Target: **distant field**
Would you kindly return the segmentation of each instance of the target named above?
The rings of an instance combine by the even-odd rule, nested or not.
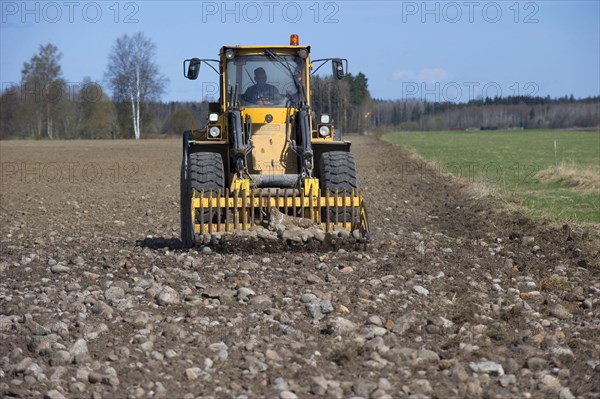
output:
[[[434,132],[405,132],[391,133],[384,136],[386,140],[412,149],[422,157],[431,161],[443,171],[449,172],[468,181],[484,185],[498,194],[500,199],[525,206],[533,217],[569,221],[600,223],[600,132],[559,131],[547,130],[525,130],[521,131],[487,131],[465,132],[448,131]]]

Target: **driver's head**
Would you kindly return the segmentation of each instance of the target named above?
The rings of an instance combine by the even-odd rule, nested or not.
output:
[[[265,84],[267,80],[267,76],[265,70],[261,67],[254,69],[255,81],[260,84]]]

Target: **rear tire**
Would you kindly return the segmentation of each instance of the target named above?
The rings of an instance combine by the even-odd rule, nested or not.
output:
[[[343,194],[345,189],[347,195],[358,193],[356,165],[352,153],[343,151],[330,151],[322,154],[319,161],[320,183],[322,194],[324,197],[329,189],[330,195],[335,195],[336,189],[339,195]],[[338,222],[349,222],[355,220],[357,215],[352,216],[352,209],[347,209],[345,213],[343,209],[339,209],[337,213],[337,218]],[[323,221],[328,220],[333,223],[336,219],[336,210],[330,208],[328,215],[327,210],[323,208],[322,215]],[[356,208],[354,213],[359,214]]]
[[[219,192],[223,195],[224,189],[224,170],[222,157],[219,153],[207,152],[197,152],[189,155],[187,165],[182,161],[181,178],[181,197],[180,201],[181,207],[181,238],[182,242],[185,247],[191,247],[194,240],[194,233],[192,219],[191,198],[195,189],[197,195],[202,191],[207,195],[210,190],[215,198]],[[208,222],[216,223],[220,216],[216,210],[204,210],[201,214],[200,210],[196,210],[194,217],[195,223],[210,223]]]

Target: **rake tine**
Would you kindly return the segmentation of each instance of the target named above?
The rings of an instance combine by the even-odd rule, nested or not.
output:
[[[217,192],[217,202],[218,200],[217,207],[217,232],[220,232],[221,230],[221,191],[220,188]]]
[[[309,202],[310,219],[314,221],[314,208],[313,197],[311,193],[309,196]]]
[[[351,198],[351,225],[353,230],[354,228],[354,227],[356,223],[355,208],[355,203],[354,205],[355,199],[354,190],[352,190],[353,194]]]
[[[242,193],[242,210],[241,208],[243,220],[242,221],[242,228],[244,231],[247,230],[247,214],[246,209],[247,195],[246,190],[243,190]]]
[[[234,205],[233,210],[234,210],[233,214],[234,230],[237,230],[238,228],[238,190],[235,190],[234,193]]]
[[[204,198],[204,190],[201,190],[200,193],[200,216],[201,214],[200,221],[200,234],[204,234],[204,208],[203,204]],[[196,214],[194,214],[193,216],[194,220],[196,218]]]
[[[302,217],[305,217],[306,215],[305,202],[305,198],[304,191],[302,188],[301,195],[301,203],[302,213]]]
[[[225,189],[225,231],[228,232],[229,232],[229,188]]]
[[[276,200],[275,198],[276,203],[275,207],[278,209],[279,209],[280,195],[280,190],[278,187],[276,190]]]
[[[330,230],[330,191],[328,188],[326,191],[326,231],[329,232]]]
[[[348,225],[348,221],[346,216],[347,208],[346,202],[347,196],[347,191],[345,187],[343,190],[343,218],[344,226],[346,229]]]
[[[213,192],[211,189],[209,192],[209,219],[208,223],[209,230],[209,234],[212,234],[213,232],[213,224],[212,220],[213,206],[212,202],[213,196],[212,197]]]
[[[299,216],[297,215],[297,211],[296,200],[297,202],[296,190],[294,189],[292,193],[292,202],[293,200],[292,208],[293,216]]]
[[[250,216],[253,226],[255,222],[254,219],[255,214],[254,197],[254,190],[250,190],[250,194],[251,206]]]
[[[338,202],[339,196],[339,191],[336,187],[335,194],[335,209],[334,207],[335,215],[335,225],[338,226],[339,220],[338,214],[339,210],[339,206]]]

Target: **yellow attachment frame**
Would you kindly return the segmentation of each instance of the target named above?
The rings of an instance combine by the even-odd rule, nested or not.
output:
[[[246,190],[235,190],[231,192],[227,189],[224,193],[220,191],[193,191],[191,204],[195,234],[199,235],[230,232],[242,230],[249,230],[268,221],[271,208],[275,208],[287,215],[306,218],[321,226],[327,233],[343,227],[350,232],[357,230],[361,238],[370,239],[367,216],[362,191],[356,192],[339,191],[333,192],[328,192],[323,196],[318,189],[318,179],[309,179],[316,181],[316,185],[306,184],[304,190],[268,189]]]

